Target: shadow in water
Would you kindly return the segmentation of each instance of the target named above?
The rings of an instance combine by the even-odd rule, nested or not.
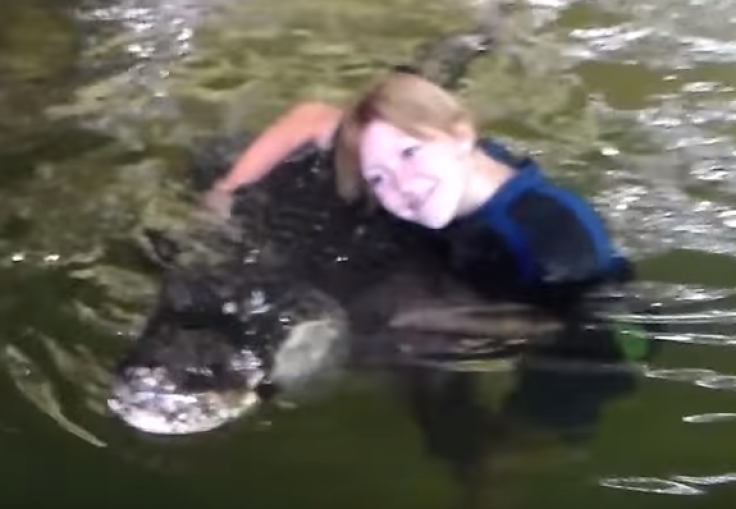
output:
[[[584,314],[569,319],[562,329],[534,339],[517,358],[474,359],[472,364],[454,363],[415,366],[394,371],[394,378],[400,395],[420,430],[427,453],[445,463],[463,490],[465,506],[476,506],[489,490],[499,488],[494,479],[499,464],[527,450],[541,450],[550,445],[572,448],[592,439],[601,420],[604,407],[619,399],[631,396],[639,386],[640,366],[655,355],[659,346],[653,338],[654,330],[633,329],[614,322]],[[493,402],[488,392],[499,391],[498,377],[494,377],[489,390],[483,371],[493,367],[504,364],[511,365],[510,383]]]

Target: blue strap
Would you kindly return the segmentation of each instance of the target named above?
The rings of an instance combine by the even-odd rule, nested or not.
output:
[[[526,239],[512,221],[499,209],[491,216],[492,223],[499,235],[503,237],[508,247],[514,255],[514,259],[516,263],[519,277],[524,283],[532,283],[535,279],[537,268],[531,253]]]
[[[519,169],[515,156],[509,151],[507,147],[491,139],[483,139],[479,141],[479,146],[485,151],[487,155],[494,159],[510,166],[516,169]]]
[[[481,140],[480,145],[489,156],[515,169],[518,173],[501,187],[487,204],[478,211],[481,220],[493,227],[504,238],[514,255],[518,265],[521,277],[528,282],[535,277],[537,268],[524,235],[506,215],[509,205],[522,193],[533,186],[545,194],[552,196],[571,211],[578,219],[587,232],[593,244],[596,267],[589,268],[598,272],[614,271],[624,263],[622,258],[611,244],[610,239],[599,217],[591,206],[578,196],[551,183],[544,177],[538,163],[530,157],[517,157],[501,144],[489,139]]]
[[[521,280],[528,282],[533,282],[537,268],[531,255],[526,239],[512,221],[507,217],[506,212],[508,205],[527,189],[544,181],[539,165],[532,159],[528,157],[522,158],[515,157],[505,146],[490,139],[484,139],[478,144],[493,159],[508,165],[516,170],[517,174],[498,189],[492,198],[472,216],[490,226],[504,239],[515,258]]]

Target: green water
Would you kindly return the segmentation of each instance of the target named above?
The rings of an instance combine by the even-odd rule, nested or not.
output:
[[[421,42],[474,25],[487,14],[483,2],[398,0],[170,1],[5,0],[0,8],[0,343],[0,502],[3,506],[150,507],[203,504],[209,507],[388,508],[680,507],[730,507],[736,476],[736,413],[736,363],[732,288],[736,283],[736,180],[733,173],[736,132],[735,4],[717,0],[518,2],[506,28],[504,51],[478,61],[461,87],[485,131],[537,154],[554,177],[585,192],[608,218],[619,241],[640,265],[645,291],[666,301],[683,300],[704,317],[699,323],[677,323],[649,372],[622,389],[620,377],[520,373],[507,369],[457,376],[458,395],[435,396],[422,414],[412,409],[404,384],[391,377],[351,377],[335,389],[214,434],[176,441],[136,434],[106,414],[107,371],[136,331],[155,290],[156,278],[132,260],[131,239],[143,224],[182,225],[189,211],[180,155],[198,134],[258,128],[299,97],[341,101],[382,66],[406,60]],[[723,414],[693,423],[688,415]]]

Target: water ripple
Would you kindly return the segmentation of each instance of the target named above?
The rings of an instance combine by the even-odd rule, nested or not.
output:
[[[678,248],[732,255],[736,254],[736,211],[733,206],[736,196],[736,174],[729,169],[736,167],[736,149],[731,128],[736,119],[736,82],[728,69],[736,60],[736,45],[732,35],[736,19],[736,3],[724,1],[708,2],[708,19],[702,15],[703,3],[697,0],[674,0],[667,2],[644,4],[630,0],[607,2],[600,0],[592,2],[599,10],[614,14],[615,21],[605,25],[579,26],[569,32],[572,58],[579,61],[591,61],[600,66],[635,68],[645,74],[653,91],[647,96],[637,98],[640,109],[616,108],[605,103],[609,84],[601,85],[602,116],[611,119],[623,119],[651,145],[643,157],[619,156],[631,151],[617,146],[617,153],[607,155],[622,168],[595,200],[623,237],[629,254],[645,256]],[[710,186],[711,195],[706,198],[692,194],[691,186]],[[620,89],[611,83],[611,94],[615,95]]]
[[[709,201],[696,201],[676,185],[649,183],[649,185],[633,185],[625,184],[610,187],[600,193],[594,198],[594,202],[603,209],[615,229],[620,232],[627,251],[634,255],[649,255],[673,249],[687,249],[717,254],[736,255],[736,237],[733,230],[736,225],[736,210],[725,204]]]
[[[722,374],[710,369],[688,368],[671,368],[669,369],[647,369],[644,374],[647,378],[660,379],[670,381],[692,383],[697,386],[709,389],[720,390],[736,391],[736,375]]]
[[[647,370],[645,374],[647,378],[663,379],[664,380],[680,382],[690,382],[695,383],[704,377],[710,377],[716,374],[712,369],[690,368],[673,368],[671,369],[657,369]]]
[[[59,400],[58,394],[51,379],[41,367],[24,352],[14,345],[6,345],[0,353],[0,363],[11,378],[20,392],[42,412],[55,421],[62,429],[95,447],[106,447],[107,444],[66,416]]]
[[[667,2],[645,4],[632,0],[620,0],[616,2],[598,0],[590,3],[598,4],[598,9],[630,18],[624,22],[614,26],[577,28],[570,33],[571,38],[580,44],[579,53],[595,59],[613,58],[650,65],[654,64],[667,66],[674,69],[680,69],[699,61],[716,62],[732,62],[736,60],[736,45],[731,38],[736,11],[733,2],[708,2],[708,13],[707,22],[703,21],[701,1],[693,0],[671,0]]]
[[[682,343],[718,346],[732,346],[736,345],[736,339],[730,336],[715,334],[691,333],[685,333],[679,334],[674,333],[670,334],[659,334],[654,336],[655,340]]]
[[[599,484],[604,487],[633,491],[670,495],[682,495],[689,496],[705,494],[705,491],[688,485],[681,482],[653,477],[612,477],[599,480]]]
[[[668,478],[650,477],[607,477],[599,480],[599,485],[610,488],[667,495],[693,496],[707,494],[701,487],[730,483],[736,481],[736,473],[726,473],[724,474],[699,476],[673,475]]]
[[[205,18],[205,14],[216,6],[217,2],[204,3],[196,0],[170,0],[164,3],[151,0],[124,0],[114,5],[78,11],[77,17],[91,26],[98,26],[103,23],[116,27],[114,34],[95,35],[88,38],[84,61],[81,65],[89,69],[103,69],[78,90],[75,99],[69,103],[55,106],[48,112],[53,118],[74,117],[84,121],[91,127],[133,141],[137,138],[144,122],[178,118],[178,106],[171,93],[170,77],[173,66],[192,51],[192,42],[195,29]],[[112,62],[117,62],[116,68],[111,69]]]
[[[720,422],[736,420],[736,413],[719,412],[717,413],[708,413],[685,416],[682,419],[684,422],[698,424],[705,423],[716,423]]]
[[[725,474],[708,476],[682,476],[678,475],[671,478],[677,481],[704,486],[716,485],[728,483],[736,481],[736,473],[729,473]]]
[[[731,324],[736,317],[736,311],[732,310],[711,310],[698,313],[658,314],[646,315],[648,314],[631,314],[617,313],[609,315],[617,319],[633,323],[642,324],[713,324],[724,323]]]
[[[712,376],[708,376],[695,382],[696,385],[706,388],[720,390],[736,390],[736,376],[730,375],[714,375]]]

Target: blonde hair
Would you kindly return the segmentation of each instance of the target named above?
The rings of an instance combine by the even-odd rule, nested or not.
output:
[[[336,174],[336,183],[338,195],[349,202],[355,201],[367,192],[361,173],[359,152],[361,135],[369,122],[378,119],[385,121],[413,136],[421,138],[420,127],[428,127],[449,133],[460,121],[470,121],[470,115],[457,98],[447,91],[427,80],[413,74],[402,72],[390,72],[373,82],[346,111],[337,133],[334,145],[334,158]]]

